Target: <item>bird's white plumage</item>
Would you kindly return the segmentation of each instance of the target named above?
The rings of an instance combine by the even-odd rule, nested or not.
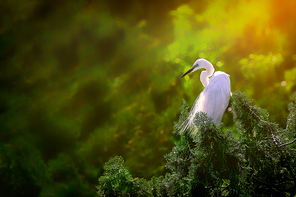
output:
[[[189,115],[180,128],[180,132],[184,132],[188,128],[193,136],[197,131],[194,121],[195,115],[199,112],[203,112],[207,114],[213,121],[217,125],[219,124],[226,109],[228,105],[229,99],[231,94],[230,83],[229,75],[223,72],[218,71],[213,74],[214,68],[211,63],[206,60],[202,59],[198,59],[193,65],[190,70],[193,72],[201,68],[205,68],[207,71],[202,71],[200,79],[202,83],[205,87],[204,89],[197,98],[195,102],[190,111]],[[183,76],[190,72],[186,72]],[[208,78],[212,75],[212,76],[209,80]]]

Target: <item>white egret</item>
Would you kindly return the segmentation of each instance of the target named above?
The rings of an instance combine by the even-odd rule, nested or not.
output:
[[[212,64],[208,61],[204,59],[199,59],[194,62],[192,67],[179,78],[181,78],[190,73],[203,68],[207,70],[201,72],[200,76],[200,80],[204,87],[204,89],[197,98],[195,102],[190,111],[189,115],[180,128],[180,133],[189,128],[191,133],[193,136],[197,130],[195,125],[193,121],[195,116],[199,112],[203,112],[207,114],[213,121],[217,125],[219,124],[226,109],[228,105],[230,96],[231,96],[230,81],[229,75],[225,73],[220,71],[214,72],[215,70]]]

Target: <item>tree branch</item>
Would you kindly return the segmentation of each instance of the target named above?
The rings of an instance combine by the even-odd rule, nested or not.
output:
[[[296,139],[293,140],[293,141],[283,144],[279,145],[279,147],[281,147],[292,144],[292,143],[296,142]]]
[[[274,135],[270,124],[268,124],[270,123],[266,121],[261,119],[258,115],[254,112],[253,111],[250,107],[247,106],[247,107],[251,113],[253,115],[258,119],[268,125],[269,129],[271,133],[271,138],[272,136],[273,141],[277,147],[281,147],[282,146],[277,144],[279,143],[277,143]]]

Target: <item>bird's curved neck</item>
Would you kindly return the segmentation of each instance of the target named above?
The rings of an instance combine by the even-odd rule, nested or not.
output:
[[[213,66],[210,64],[206,66],[205,67],[206,70],[201,72],[200,79],[200,80],[202,83],[205,88],[209,83],[209,76],[210,78],[213,74],[215,70]]]

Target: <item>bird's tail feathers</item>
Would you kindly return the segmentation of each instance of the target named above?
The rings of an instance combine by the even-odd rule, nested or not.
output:
[[[185,120],[179,127],[179,133],[182,134],[185,132],[186,132],[191,136],[193,137],[197,135],[198,129],[194,122],[195,116],[200,110],[201,112],[200,105],[200,95],[195,101],[195,102],[192,107],[189,113],[187,118]]]

